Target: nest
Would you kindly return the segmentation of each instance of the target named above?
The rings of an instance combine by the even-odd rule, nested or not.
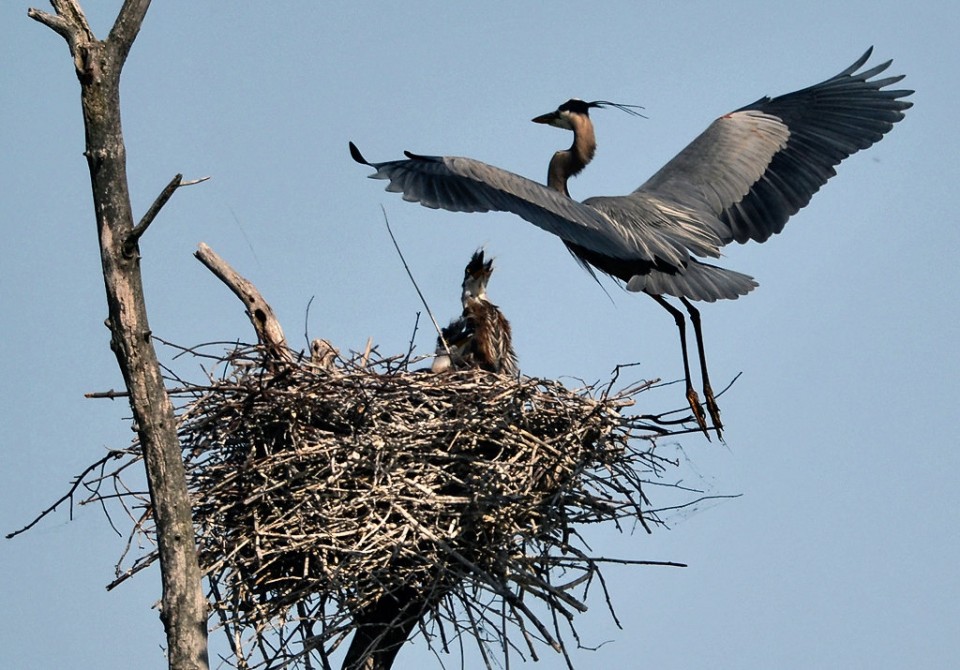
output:
[[[180,435],[193,503],[201,567],[208,581],[211,603],[240,667],[270,666],[280,662],[311,668],[309,657],[328,659],[378,604],[414,601],[409,613],[431,645],[447,650],[452,639],[475,637],[488,667],[493,656],[513,652],[536,660],[539,644],[567,654],[565,637],[577,637],[573,623],[592,584],[603,581],[598,568],[608,559],[592,555],[580,534],[583,525],[609,522],[648,529],[660,521],[643,488],[676,463],[656,454],[656,438],[669,432],[655,417],[623,415],[648,382],[613,393],[614,382],[572,390],[555,381],[523,377],[511,379],[474,369],[441,375],[409,370],[407,359],[360,356],[319,366],[307,361],[278,362],[262,348],[245,346],[216,361],[216,374],[201,386],[180,382]],[[155,550],[132,559],[127,555],[113,587],[156,560]],[[154,534],[148,500],[144,496],[132,536]],[[114,479],[140,456],[135,446],[121,468],[98,477]]]
[[[331,658],[351,638],[343,665],[348,668],[390,667],[394,652],[418,626],[431,649],[447,652],[473,639],[486,667],[509,666],[511,654],[536,660],[542,644],[563,654],[571,668],[567,639],[580,640],[574,624],[592,586],[598,582],[615,623],[616,617],[599,568],[604,563],[682,565],[594,555],[580,532],[592,524],[610,524],[623,531],[662,523],[643,490],[649,483],[676,488],[685,499],[663,507],[675,510],[707,498],[688,499],[696,491],[661,481],[665,471],[680,464],[657,453],[659,437],[685,431],[689,417],[668,421],[661,415],[628,415],[624,412],[653,381],[614,390],[620,367],[606,384],[570,389],[553,380],[501,376],[475,369],[437,375],[418,369],[408,355],[385,358],[370,349],[347,360],[317,339],[309,361],[288,348],[281,328],[257,289],[202,243],[196,255],[242,300],[261,344],[210,355],[204,348],[176,349],[202,360],[209,371],[203,383],[186,382],[167,368],[168,393],[178,401],[178,429],[192,502],[198,550],[212,612],[225,636],[237,667],[331,668]],[[130,483],[142,477],[140,446],[135,442],[130,448],[112,451],[79,474],[66,494],[15,535],[24,532],[83,488],[89,492],[80,502],[101,504],[113,525],[109,505],[119,503],[133,523],[111,589],[158,560],[149,492]],[[127,395],[111,391],[87,396],[113,398]]]

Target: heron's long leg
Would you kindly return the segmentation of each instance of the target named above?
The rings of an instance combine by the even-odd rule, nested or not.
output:
[[[720,419],[720,411],[715,399],[709,380],[702,335],[700,313],[686,298],[679,298],[687,310],[694,328],[697,344],[699,360],[701,369],[705,402],[718,436],[722,439],[722,423]]]
[[[709,440],[709,435],[704,413],[697,394],[692,384],[687,349],[685,331],[685,319],[683,313],[668,302],[662,296],[650,294],[652,298],[672,315],[679,331],[685,377],[687,399],[696,421]]]

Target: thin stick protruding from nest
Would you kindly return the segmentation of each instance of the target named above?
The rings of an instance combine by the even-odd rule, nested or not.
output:
[[[74,497],[79,487],[86,484],[87,475],[106,464],[109,460],[123,458],[125,454],[121,451],[110,451],[107,455],[98,460],[86,468],[75,477],[73,482],[68,491],[52,504],[40,513],[29,523],[18,530],[6,534],[6,539],[11,539],[31,529],[44,518],[55,511],[60,505],[68,500],[70,501],[70,518],[72,521],[73,515],[73,511]]]
[[[450,354],[449,346],[445,339],[441,328],[435,318],[408,265],[398,243],[390,225],[385,209],[381,206],[387,230],[389,235],[400,258],[404,268],[437,332],[439,339],[447,353]]]

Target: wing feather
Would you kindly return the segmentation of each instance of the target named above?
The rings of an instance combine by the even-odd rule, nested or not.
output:
[[[719,237],[700,231],[663,235],[658,232],[658,227],[669,228],[677,217],[684,218],[684,210],[668,202],[669,216],[650,200],[634,209],[629,225],[612,220],[614,206],[596,201],[617,199],[593,199],[580,203],[544,185],[516,174],[470,158],[425,156],[408,153],[408,159],[377,163],[360,160],[375,169],[370,178],[390,180],[386,190],[401,193],[405,200],[419,203],[427,207],[459,212],[505,211],[513,213],[566,241],[614,258],[654,260],[658,259],[677,265],[687,262],[690,252],[715,256],[719,254]],[[353,157],[363,159],[358,150]]]
[[[872,49],[841,73],[816,85],[775,98],[765,97],[718,119],[633,194],[640,198],[669,198],[698,212],[706,225],[717,219],[722,223],[714,229],[724,242],[762,241],[781,231],[789,217],[805,206],[824,183],[835,174],[835,166],[850,155],[879,141],[913,104],[902,99],[913,91],[886,89],[902,79],[902,75],[873,80],[890,66],[891,60],[857,73],[872,53]]]

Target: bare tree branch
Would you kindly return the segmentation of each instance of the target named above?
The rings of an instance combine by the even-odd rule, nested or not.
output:
[[[275,360],[291,363],[293,357],[289,349],[281,326],[273,311],[254,284],[238,273],[205,243],[201,243],[194,255],[199,260],[230,288],[233,293],[244,303],[248,315],[261,343],[266,346]]]
[[[120,10],[118,16],[106,42],[113,44],[116,49],[121,61],[124,61],[139,31],[150,4],[150,0],[126,0]]]
[[[50,14],[46,12],[32,8],[28,10],[28,17],[29,17],[47,26],[62,36],[68,43],[72,43],[74,39],[74,35],[72,31],[72,25],[59,16]]]
[[[94,71],[95,66],[89,57],[87,45],[97,41],[78,2],[74,0],[50,0],[56,12],[56,16],[33,8],[28,10],[28,17],[46,25],[62,36],[67,42],[75,67],[78,77]]]
[[[84,484],[84,480],[89,473],[105,464],[112,459],[119,459],[123,457],[125,453],[118,451],[110,451],[108,454],[89,466],[76,476],[71,486],[67,492],[40,513],[29,523],[23,527],[15,531],[9,533],[4,537],[11,539],[16,536],[25,532],[33,527],[48,515],[55,511],[63,502],[69,500],[71,504],[71,519],[74,495],[79,487]]]
[[[126,243],[128,252],[132,252],[142,236],[162,208],[169,200],[178,188],[197,184],[208,180],[209,176],[198,179],[184,182],[182,178],[182,174],[178,173],[167,185],[131,232]]]

